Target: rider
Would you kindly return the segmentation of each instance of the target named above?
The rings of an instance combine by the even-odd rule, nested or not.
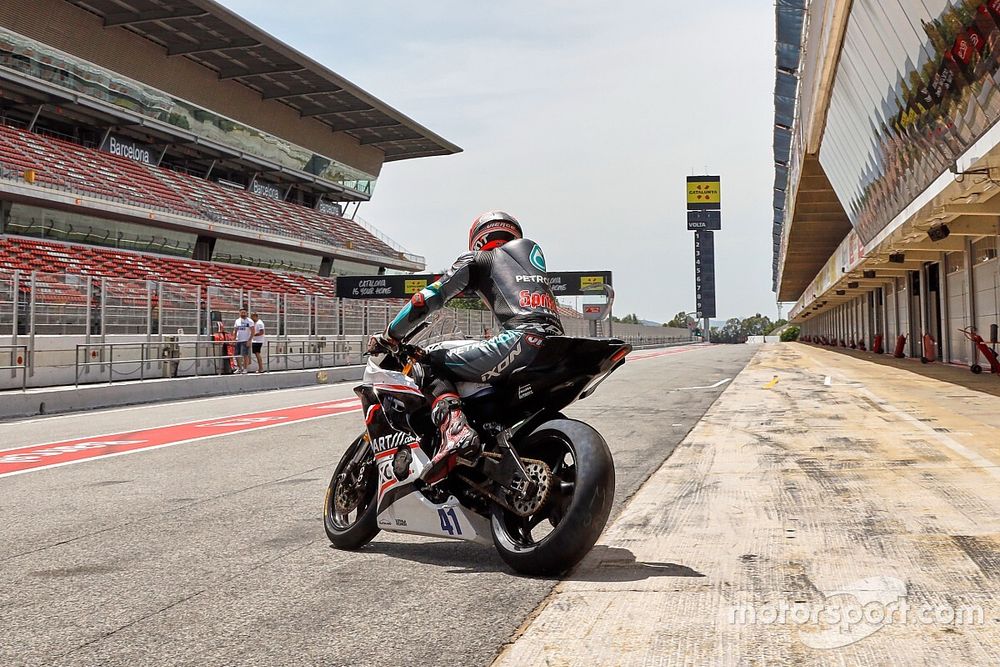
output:
[[[493,383],[504,379],[533,360],[549,335],[561,335],[563,331],[554,296],[547,281],[544,255],[537,244],[523,237],[520,225],[514,217],[502,211],[488,211],[474,220],[469,235],[470,252],[460,256],[442,277],[413,296],[388,326],[385,333],[373,336],[369,344],[369,352],[394,348],[429,315],[461,293],[476,293],[497,319],[502,329],[499,334],[485,341],[429,352],[428,361],[439,372],[428,388],[433,400],[431,418],[441,431],[441,445],[421,478],[430,484],[440,481],[459,463],[473,466],[481,451],[479,438],[466,419],[454,381]]]

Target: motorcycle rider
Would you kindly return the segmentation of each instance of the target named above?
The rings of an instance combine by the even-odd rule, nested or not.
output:
[[[514,371],[531,363],[549,336],[563,333],[555,299],[547,280],[544,255],[537,244],[523,237],[521,226],[513,216],[502,211],[488,211],[474,220],[469,233],[469,252],[460,256],[441,278],[414,295],[387,327],[384,333],[373,336],[369,343],[369,352],[395,349],[399,342],[432,313],[461,293],[476,292],[500,323],[501,332],[485,341],[431,351],[426,358],[437,374],[427,388],[433,399],[431,417],[441,434],[441,445],[421,478],[430,485],[440,481],[459,463],[473,466],[481,453],[481,442],[465,417],[454,381],[493,383],[506,378]]]

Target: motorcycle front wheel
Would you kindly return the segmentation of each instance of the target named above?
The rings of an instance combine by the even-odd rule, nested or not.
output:
[[[521,458],[541,459],[550,467],[553,476],[549,500],[534,514],[524,518],[497,504],[493,506],[491,526],[494,544],[501,558],[518,573],[536,576],[548,576],[561,574],[580,561],[595,544],[606,524],[611,510],[615,487],[615,477],[612,455],[602,436],[587,424],[575,420],[557,419],[543,424],[516,446]]]
[[[377,517],[377,473],[372,452],[363,438],[359,436],[346,451],[333,475],[327,490],[324,505],[324,526],[330,542],[339,549],[352,550],[361,548],[378,534]],[[360,447],[366,450],[357,463],[351,463],[360,452]]]

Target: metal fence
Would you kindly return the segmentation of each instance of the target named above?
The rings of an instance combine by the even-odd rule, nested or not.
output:
[[[171,368],[188,375],[217,372],[226,354],[213,347],[212,335],[220,331],[230,331],[241,307],[258,313],[266,326],[268,367],[274,369],[315,367],[359,362],[363,336],[382,331],[402,305],[401,301],[339,299],[314,295],[286,294],[232,288],[42,272],[0,271],[0,336],[14,346],[24,347],[23,361],[28,379],[34,377],[37,365],[75,368],[78,381],[105,381],[121,372],[122,377],[160,376],[155,367],[166,344],[190,345]],[[498,333],[498,324],[488,311],[444,308],[422,337],[424,341],[454,338],[480,339]],[[637,346],[667,344],[691,340],[685,331],[614,323],[612,334]],[[77,343],[76,360],[56,363],[36,357],[38,337],[50,337],[41,350],[50,357],[60,350],[71,356]],[[592,336],[591,321],[564,319],[567,336]],[[50,338],[68,336],[62,350]],[[601,327],[596,335],[605,335],[608,329]]]

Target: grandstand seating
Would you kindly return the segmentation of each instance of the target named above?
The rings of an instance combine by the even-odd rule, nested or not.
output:
[[[561,319],[583,319],[583,314],[574,308],[561,304],[557,305],[557,311]]]
[[[137,206],[162,210],[215,222],[367,252],[381,256],[395,256],[399,253],[353,221],[288,202],[279,201],[176,171],[147,165],[63,140],[0,124],[0,165],[21,175],[27,170],[35,170],[38,184],[68,189]]]
[[[335,283],[333,279],[233,265],[205,262],[95,247],[56,243],[18,237],[0,237],[0,271],[38,271],[39,280],[44,281],[50,298],[72,302],[79,299],[79,293],[52,280],[48,274],[62,273],[132,280],[146,280],[171,283],[296,294],[312,294],[330,297],[335,296]]]

